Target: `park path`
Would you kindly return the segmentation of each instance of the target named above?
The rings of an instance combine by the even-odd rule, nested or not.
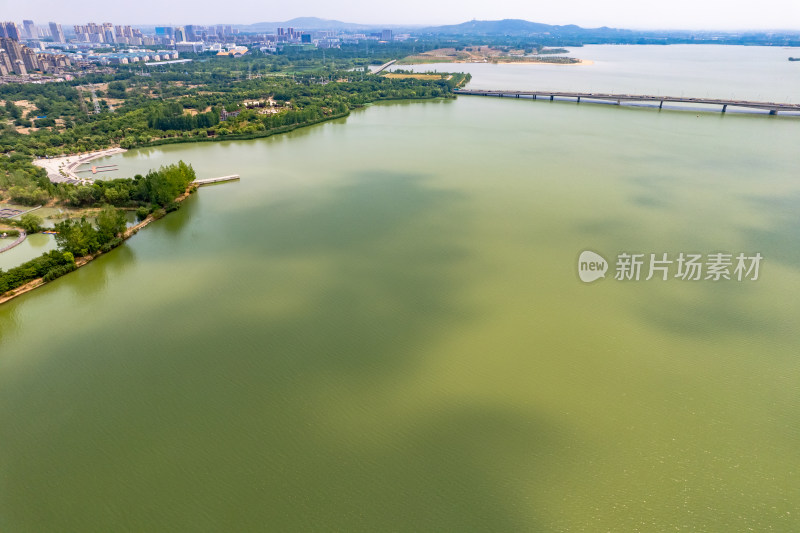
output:
[[[27,236],[26,232],[24,230],[20,230],[20,234],[19,236],[15,241],[8,245],[2,248],[0,248],[0,253],[7,251],[15,247],[24,241]]]

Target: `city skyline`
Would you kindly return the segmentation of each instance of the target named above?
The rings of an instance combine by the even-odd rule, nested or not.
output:
[[[456,24],[471,20],[523,19],[528,21],[559,25],[573,24],[588,28],[604,26],[629,29],[718,30],[800,30],[800,3],[792,0],[762,0],[754,16],[752,6],[740,5],[721,6],[709,0],[674,0],[668,9],[661,9],[632,0],[610,0],[602,4],[587,0],[575,0],[567,11],[556,5],[523,5],[517,2],[502,1],[490,3],[467,0],[456,5],[437,5],[419,0],[410,0],[402,4],[363,5],[354,2],[326,3],[319,0],[308,0],[264,9],[264,5],[254,0],[238,2],[236,14],[220,13],[214,4],[179,2],[166,4],[149,0],[140,0],[134,13],[125,5],[90,0],[81,2],[79,7],[50,0],[32,0],[28,3],[5,4],[3,18],[21,24],[23,20],[34,20],[37,26],[45,26],[52,21],[67,26],[93,20],[142,26],[195,24],[226,24],[245,25],[254,23],[286,21],[299,17],[312,17],[373,26],[389,25],[430,26]],[[46,18],[36,18],[41,13],[47,13]]]

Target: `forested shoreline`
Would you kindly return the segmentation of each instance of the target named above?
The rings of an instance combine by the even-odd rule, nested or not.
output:
[[[6,299],[14,290],[38,280],[49,281],[74,270],[87,259],[117,247],[124,239],[126,220],[123,210],[135,210],[138,221],[154,220],[179,207],[175,199],[191,188],[195,175],[191,165],[182,162],[130,178],[93,181],[89,184],[51,183],[44,169],[33,165],[33,159],[82,153],[113,147],[132,148],[177,143],[251,139],[278,134],[329,120],[345,117],[354,109],[382,100],[454,98],[453,90],[469,80],[469,74],[438,74],[429,79],[391,78],[369,73],[368,64],[384,61],[387,57],[362,58],[357,48],[330,52],[333,57],[297,50],[278,56],[254,55],[243,58],[196,57],[193,63],[165,67],[145,74],[132,66],[121,66],[112,74],[92,74],[76,80],[44,84],[0,84],[0,200],[23,206],[58,205],[66,209],[100,208],[93,222],[85,218],[60,221],[55,225],[57,249],[0,274],[0,295]],[[25,220],[5,220],[6,224],[22,227],[31,232],[40,231],[42,221],[37,215],[25,215]],[[91,113],[87,85],[100,97],[100,113]],[[402,44],[386,56],[404,55],[409,51]]]
[[[64,220],[55,225],[55,238],[59,248],[6,271],[0,270],[0,300],[7,301],[11,291],[38,279],[46,283],[72,271],[86,263],[97,254],[107,252],[118,246],[134,232],[126,231],[126,218],[123,211],[107,204],[97,215],[93,223],[85,218]],[[129,199],[139,205],[137,216],[143,223],[163,217],[166,213],[178,209],[180,200],[193,189],[192,183],[197,177],[191,165],[180,162],[132,179],[114,180],[112,185],[104,190],[120,191],[120,199],[123,191]]]

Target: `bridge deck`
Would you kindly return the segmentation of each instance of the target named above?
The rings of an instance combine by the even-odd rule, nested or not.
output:
[[[620,102],[624,101],[655,102],[662,104],[666,102],[719,105],[723,107],[723,113],[728,106],[754,109],[761,109],[768,110],[773,114],[782,111],[793,111],[800,112],[800,104],[796,104],[725,99],[678,97],[672,96],[640,95],[601,93],[568,92],[560,91],[524,91],[502,90],[462,90],[454,90],[455,94],[490,96],[510,96],[515,97],[528,96],[532,97],[565,98]]]
[[[394,64],[398,60],[392,60],[382,65],[376,70],[371,74],[377,74],[381,72],[390,66]]]

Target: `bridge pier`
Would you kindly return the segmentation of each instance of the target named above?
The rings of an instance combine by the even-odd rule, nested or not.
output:
[[[722,108],[722,113],[725,113],[727,108],[727,104],[724,104]]]
[[[553,101],[554,99],[554,95],[550,95],[550,101]]]
[[[579,95],[577,98],[577,102],[579,105],[581,98]]]
[[[520,94],[516,94],[516,98],[520,98]]]
[[[663,101],[664,100],[660,101],[659,109],[661,110],[663,106]]]
[[[769,114],[772,115],[777,115],[777,113],[778,113],[776,109],[771,109],[773,110],[770,110]]]
[[[535,93],[533,96],[533,100],[536,100],[537,99],[537,95]]]

